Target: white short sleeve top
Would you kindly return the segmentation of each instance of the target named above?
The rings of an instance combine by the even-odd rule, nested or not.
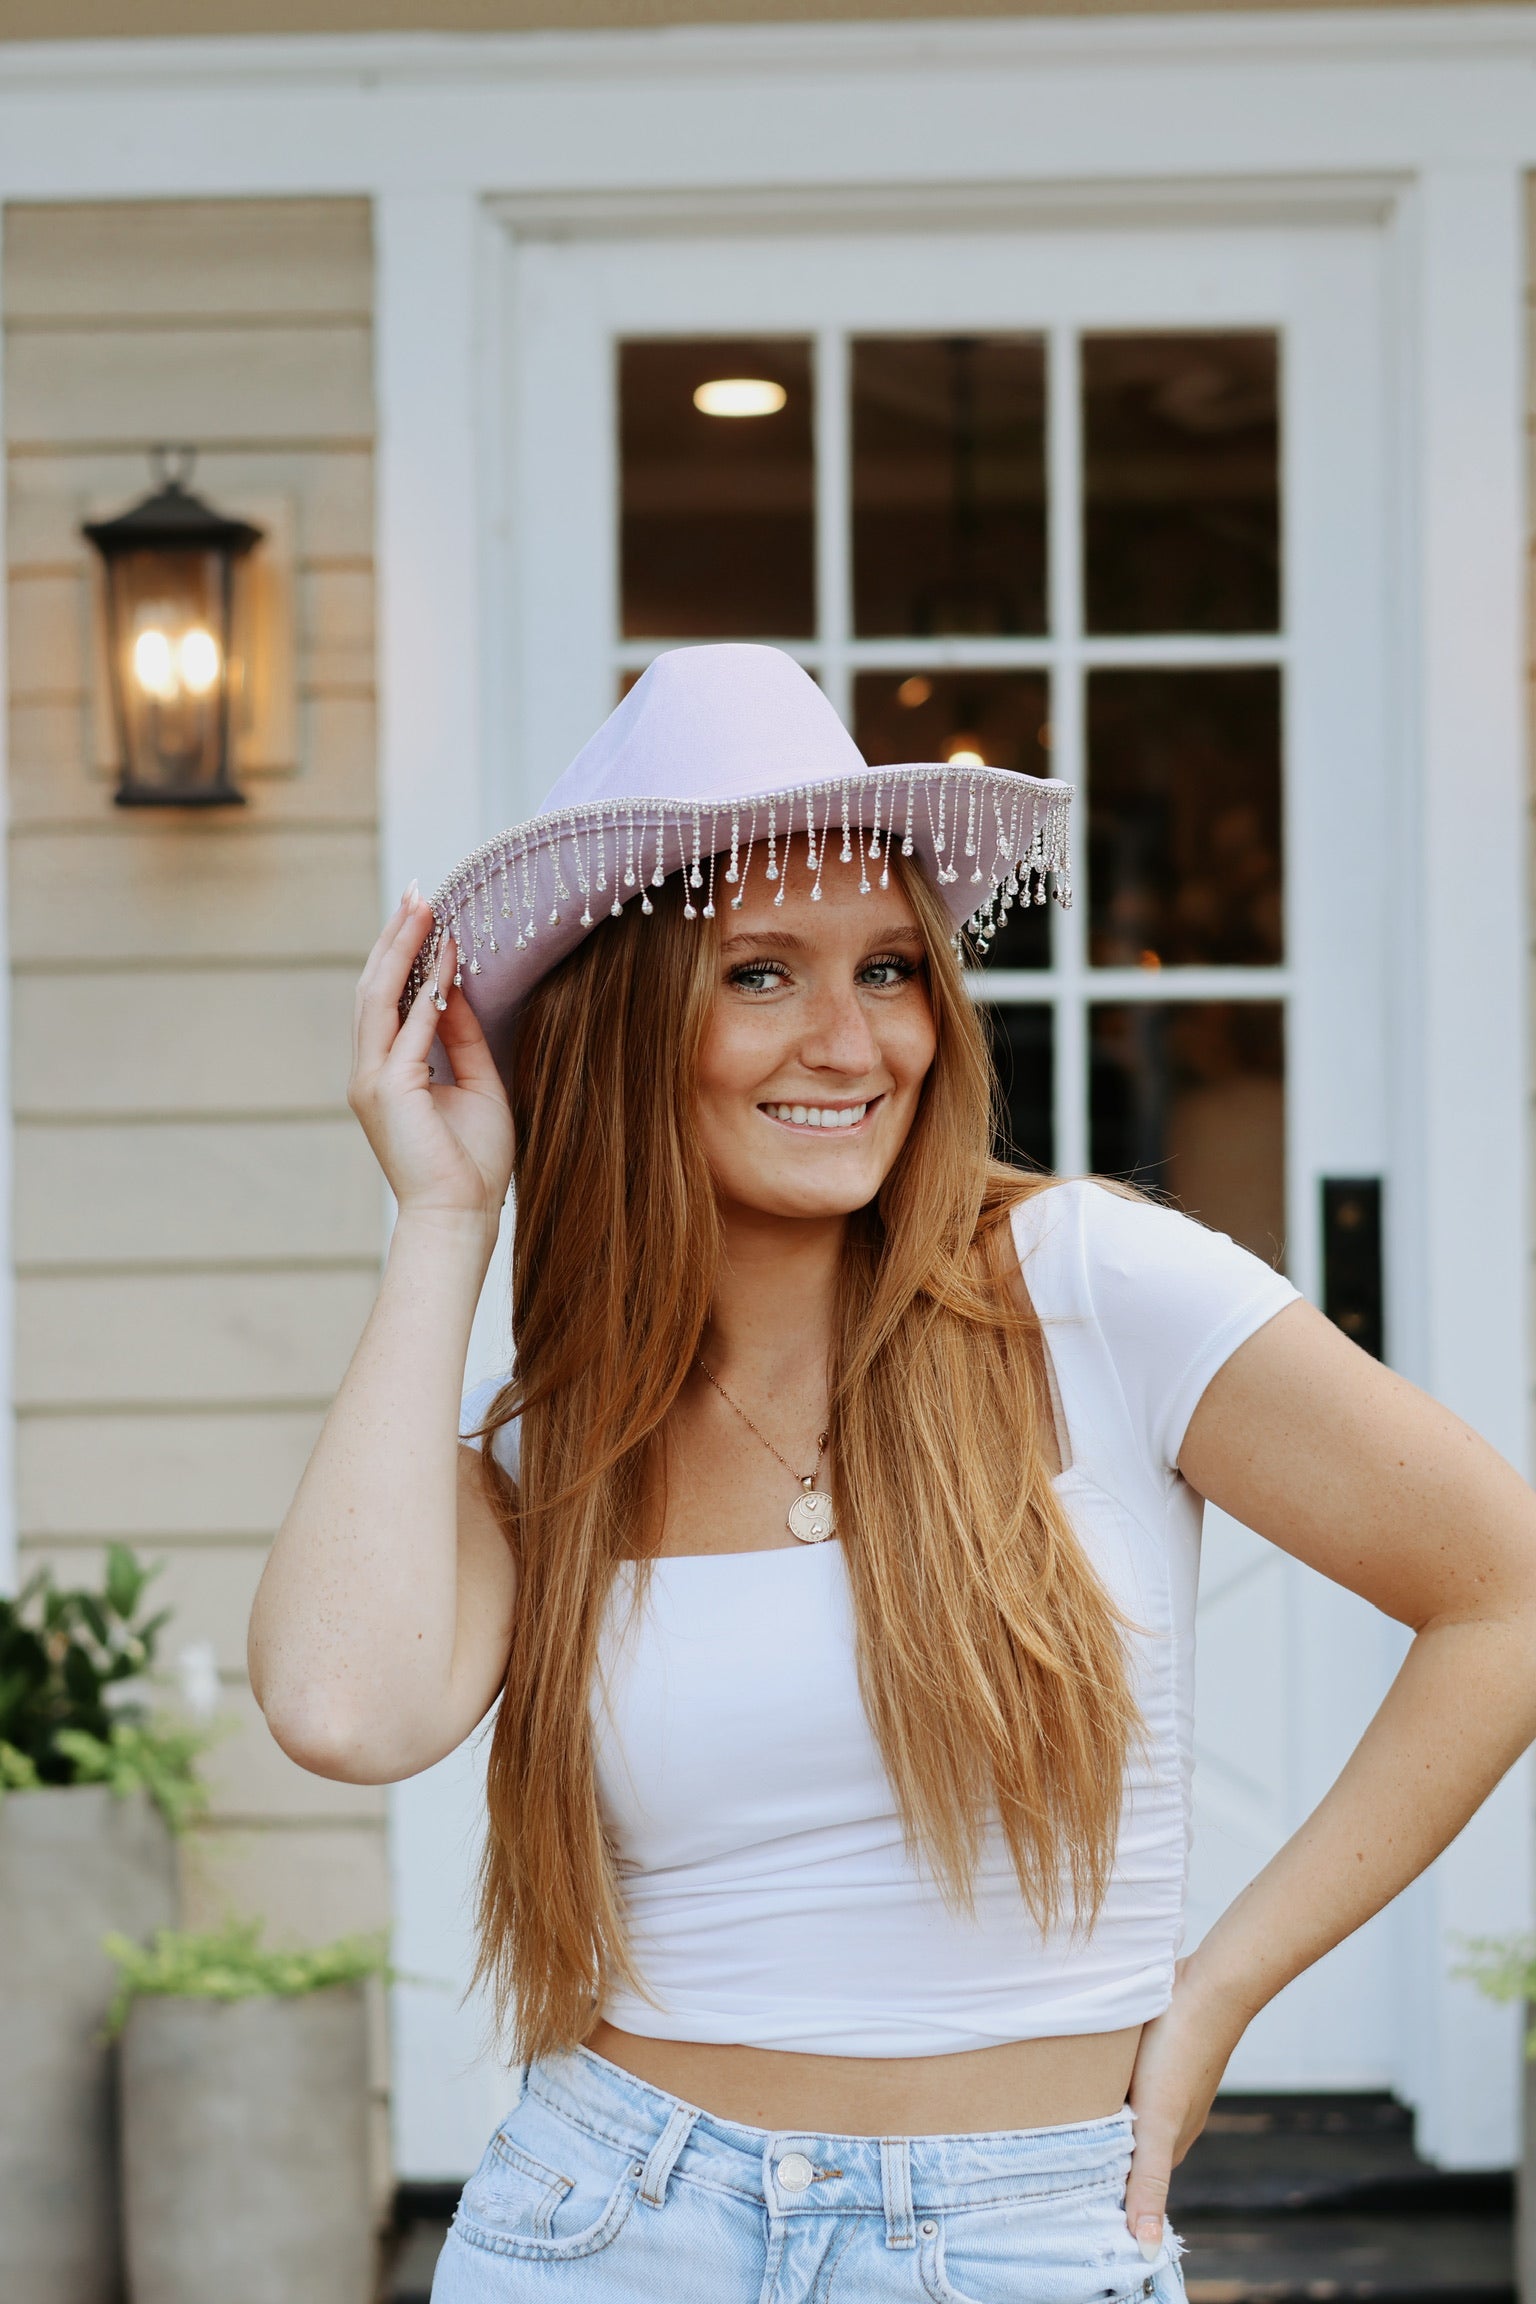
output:
[[[652,1998],[615,1990],[602,2011],[619,2028],[645,2035],[847,2055],[931,2055],[1023,2038],[1110,2030],[1148,2020],[1167,2005],[1181,1932],[1191,1808],[1194,1614],[1202,1505],[1176,1469],[1179,1451],[1201,1393],[1230,1354],[1298,1295],[1282,1274],[1189,1218],[1083,1180],[1044,1188],[1014,1211],[1014,1235],[1030,1296],[1043,1325],[1067,1442],[1057,1489],[1091,1562],[1129,1620],[1133,1681],[1146,1733],[1128,1764],[1121,1830],[1106,1900],[1090,1937],[1039,1930],[1024,1907],[999,1829],[984,1837],[972,1915],[955,1914],[903,1836],[900,1815],[859,1695],[851,1601],[840,1543],[655,1561],[646,1605],[634,1611],[623,1577],[608,1619],[591,1703],[600,1799],[619,1865],[635,1959]],[[484,1414],[490,1384],[466,1396],[466,1428]],[[498,1436],[514,1469],[515,1440]]]

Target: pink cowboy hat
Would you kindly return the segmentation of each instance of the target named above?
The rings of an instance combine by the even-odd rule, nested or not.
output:
[[[714,918],[718,904],[740,904],[754,869],[782,895],[789,871],[805,872],[818,896],[829,835],[843,864],[859,864],[861,892],[885,883],[887,843],[920,861],[956,925],[984,943],[1014,901],[1044,903],[1048,876],[1058,902],[1068,903],[1069,784],[969,763],[867,764],[817,683],[785,652],[765,645],[728,644],[680,648],[659,655],[559,778],[536,816],[497,835],[461,861],[431,899],[434,923],[414,965],[403,1007],[425,986],[445,1006],[438,968],[445,934],[455,939],[456,975],[498,1059],[505,1055],[512,1020],[529,991],[598,925],[634,899],[650,913],[650,891],[675,872],[687,875],[686,917]],[[446,1059],[434,1048],[434,1069],[441,1078]]]

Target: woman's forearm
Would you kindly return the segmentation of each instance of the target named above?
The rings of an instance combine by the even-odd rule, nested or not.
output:
[[[459,1402],[471,1323],[494,1241],[481,1222],[404,1212],[394,1232],[379,1295],[270,1555],[253,1608],[248,1646],[252,1684],[276,1739],[301,1764],[331,1775],[385,1776],[403,1772],[442,1714],[453,1665],[457,1612]]]
[[[1536,1734],[1536,1614],[1525,1611],[1505,1616],[1443,1621],[1420,1631],[1383,1702],[1339,1778],[1318,1807],[1212,1928],[1188,1962],[1189,1981],[1231,2007],[1244,2024],[1294,1978],[1381,1909],[1441,1853]]]
[[[1469,1427],[1345,1339],[1317,1310],[1298,1301],[1277,1315],[1233,1354],[1206,1388],[1179,1453],[1180,1470],[1200,1495],[1396,1621],[1420,1628],[1392,1687],[1327,1797],[1179,1966],[1170,2006],[1144,2029],[1130,2095],[1138,2125],[1126,2214],[1139,2239],[1159,2235],[1171,2171],[1203,2125],[1226,2065],[1247,2024],[1288,1982],[1384,1907],[1453,1839],[1536,1732],[1536,1500],[1527,1484]]]

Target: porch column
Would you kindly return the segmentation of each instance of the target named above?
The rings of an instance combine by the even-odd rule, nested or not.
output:
[[[1397,1319],[1404,1367],[1525,1471],[1530,1462],[1528,1025],[1527,816],[1525,765],[1525,262],[1522,174],[1506,167],[1427,170],[1405,215],[1406,501],[1398,564],[1413,573],[1414,595],[1403,601],[1406,648],[1398,701],[1404,808],[1415,829],[1401,872],[1400,1143],[1419,1146],[1417,1173],[1401,1178],[1391,1270],[1420,1282]],[[1406,1903],[1413,2015],[1406,2086],[1420,2106],[1420,2147],[1445,2167],[1506,2165],[1517,2153],[1517,2017],[1451,1977],[1461,1937],[1524,1931],[1532,1919],[1531,1778],[1522,1762]]]
[[[483,447],[477,402],[483,226],[480,202],[468,191],[384,194],[375,201],[381,861],[381,918],[414,874],[428,894],[454,863],[484,837],[482,702]],[[506,2077],[481,2059],[483,2016],[477,2003],[458,2004],[473,1963],[472,1890],[482,1808],[482,1770],[474,1743],[390,1794],[390,1841],[395,1963],[410,1980],[394,1986],[392,2005],[393,2132],[396,2174],[406,2180],[461,2179],[477,2164],[490,2131],[505,2111]]]

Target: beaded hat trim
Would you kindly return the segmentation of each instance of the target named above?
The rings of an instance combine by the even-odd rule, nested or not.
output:
[[[1066,904],[1070,786],[969,762],[869,766],[821,686],[784,650],[756,643],[712,643],[662,650],[573,759],[535,817],[500,834],[463,859],[432,897],[433,922],[401,999],[403,1010],[425,989],[442,1010],[444,941],[454,938],[455,975],[499,1060],[518,1009],[530,991],[602,921],[636,899],[643,914],[654,910],[650,892],[680,873],[685,919],[714,919],[717,905],[740,906],[756,869],[782,904],[788,874],[807,873],[812,900],[820,898],[830,839],[843,868],[857,867],[860,893],[888,884],[890,849],[917,859],[944,904],[957,938],[968,928],[983,948],[1014,902],[1044,902],[1049,884]],[[452,1070],[439,1041],[432,1063]]]
[[[1069,902],[1070,785],[983,767],[908,764],[722,802],[652,798],[596,801],[539,815],[498,835],[465,857],[431,898],[434,924],[411,970],[402,1008],[428,986],[439,1010],[446,1006],[439,965],[447,934],[455,940],[455,986],[465,985],[487,973],[525,979],[518,992],[525,992],[605,915],[616,917],[637,892],[643,914],[654,910],[649,893],[674,872],[686,873],[685,918],[715,918],[717,882],[735,892],[720,901],[741,906],[757,854],[781,905],[796,838],[803,839],[813,901],[819,899],[829,836],[842,864],[860,864],[860,894],[888,885],[890,843],[927,864],[960,934],[968,931],[983,952],[1015,903]],[[507,948],[521,956],[542,939],[540,963],[507,966]]]

